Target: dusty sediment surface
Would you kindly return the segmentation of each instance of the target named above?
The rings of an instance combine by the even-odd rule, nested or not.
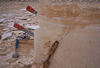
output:
[[[100,29],[99,31],[98,26],[94,25],[95,26],[88,26],[84,28],[80,29],[82,28],[77,28],[73,31],[71,32],[66,36],[64,38],[61,42],[58,49],[57,49],[56,53],[52,59],[51,62],[50,68],[62,68],[60,67],[64,68],[68,68],[66,67],[71,68],[95,68],[93,67],[98,68],[100,67],[99,63],[100,63],[99,59],[100,55],[98,54],[100,54],[99,49],[100,48],[99,44],[100,40],[99,40],[100,38],[100,34],[99,36],[100,32]]]
[[[38,16],[40,24],[42,24],[42,25],[46,22],[49,26],[48,27],[44,25],[44,27],[41,26],[41,29],[36,30],[35,43],[36,48],[37,46],[37,54],[35,51],[35,57],[37,61],[37,63],[42,63],[47,59],[48,51],[47,53],[49,47],[47,49],[44,47],[47,42],[48,44],[49,45],[51,44],[49,42],[50,40],[53,45],[52,40],[53,42],[57,40],[61,43],[60,44],[53,58],[51,58],[50,68],[68,68],[66,67],[73,68],[83,68],[85,67],[90,68],[94,68],[94,67],[98,68],[100,67],[99,64],[100,61],[99,60],[100,52],[98,51],[99,45],[100,39],[99,41],[100,35],[99,37],[100,31],[99,19],[100,13],[99,14],[100,9],[98,8],[99,6],[97,3],[95,6],[90,4],[86,5],[86,3],[82,4],[76,3],[72,3],[70,4],[54,4],[50,6],[46,5],[44,9],[44,10],[40,8],[41,10],[39,18]],[[59,31],[59,32],[55,29],[57,28]],[[53,26],[55,27],[54,29],[53,29],[52,30]],[[44,30],[47,28],[48,31]],[[54,36],[48,36],[50,35],[50,34]],[[40,59],[38,61],[38,58],[42,58]],[[54,25],[55,23],[57,25],[55,26]],[[49,25],[49,22],[51,24]],[[51,26],[50,30],[49,28]],[[53,30],[55,31],[54,33]],[[50,39],[48,38],[50,37]],[[32,67],[34,68],[34,66]]]
[[[81,3],[77,2],[69,3],[56,3],[50,4],[52,3],[46,4],[37,3],[27,2],[11,2],[5,3],[7,2],[1,2],[0,5],[0,13],[1,15],[0,18],[7,18],[4,20],[10,20],[15,21],[19,23],[23,23],[38,22],[38,24],[40,27],[39,29],[35,30],[35,34],[34,41],[32,40],[25,41],[23,41],[20,43],[19,54],[21,54],[21,56],[19,59],[15,59],[11,58],[11,56],[14,50],[14,41],[8,41],[11,48],[8,51],[10,52],[6,52],[6,55],[0,56],[1,61],[0,62],[0,66],[6,68],[24,68],[30,65],[32,65],[28,67],[37,68],[42,68],[43,62],[47,59],[48,55],[48,52],[53,43],[57,40],[58,40],[60,44],[53,57],[51,58],[50,63],[50,68],[92,68],[100,68],[100,53],[99,48],[100,48],[99,44],[100,40],[100,4],[96,3]],[[31,5],[32,6],[38,11],[38,15],[36,16],[29,16],[33,14],[27,14],[27,12],[25,12],[25,8],[27,5]],[[6,24],[2,26],[0,24],[0,34],[2,35],[4,31],[2,30],[7,26]],[[30,19],[32,20],[23,21],[18,19],[18,17]],[[0,45],[2,48],[5,42],[6,45],[5,41]],[[8,14],[7,16],[1,14]],[[10,21],[5,22],[8,24],[9,22]],[[32,50],[32,53],[29,51]],[[9,29],[12,28],[11,26]],[[6,59],[3,58],[7,57],[6,58]],[[34,47],[33,45],[34,42]]]

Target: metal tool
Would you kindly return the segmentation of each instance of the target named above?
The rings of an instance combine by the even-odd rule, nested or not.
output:
[[[31,36],[34,36],[34,33],[31,31],[18,24],[16,22],[14,25],[15,29],[16,28],[23,31]]]
[[[16,39],[15,50],[15,55],[14,53],[12,57],[14,58],[18,58],[19,56],[19,54],[17,53],[19,41],[20,40]]]
[[[37,14],[37,11],[30,6],[27,6],[26,10],[34,14]]]

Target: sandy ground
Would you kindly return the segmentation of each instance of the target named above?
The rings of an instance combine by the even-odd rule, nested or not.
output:
[[[15,59],[11,58],[12,52],[13,50],[14,52],[14,42],[13,42],[10,44],[12,48],[10,49],[9,54],[7,51],[7,54],[3,56],[0,56],[0,64],[1,68],[22,68],[29,67],[21,65],[23,66],[22,67],[17,64],[13,65],[10,65],[10,63],[16,63],[14,62],[18,60],[22,63],[29,64],[25,62],[30,62],[26,57],[30,58],[30,50],[34,47],[33,52],[32,54],[34,57],[33,62],[41,64],[47,59],[49,49],[53,43],[53,42],[57,40],[61,43],[60,44],[55,54],[51,59],[50,66],[50,68],[91,68],[100,68],[100,53],[99,48],[100,48],[99,44],[100,40],[100,22],[99,24],[100,18],[100,4],[96,3],[90,3],[92,4],[86,3],[81,3],[83,4],[78,3],[58,4],[48,4],[48,5],[36,3],[28,2],[7,2],[9,3],[4,2],[0,2],[0,18],[6,18],[9,20],[12,19],[17,22],[26,22],[24,21],[20,21],[16,20],[16,17],[25,15],[25,11],[20,10],[24,8],[28,5],[29,5],[33,6],[38,12],[38,14],[35,18],[34,16],[28,17],[26,18],[32,18],[31,22],[37,21],[38,23],[39,21],[40,29],[35,30],[35,40],[30,40],[26,42],[27,41],[23,41],[20,43],[19,54],[22,56],[18,59]],[[4,31],[2,30],[8,25],[2,25],[4,26],[0,26],[0,34],[2,35]],[[3,17],[2,14],[13,14],[10,16],[5,16]],[[33,43],[35,43],[35,44],[33,47]],[[21,61],[21,60],[25,60],[26,61]],[[33,68],[35,68],[34,66],[33,64]],[[1,44],[0,46],[2,47]],[[8,21],[7,23],[9,23]],[[5,52],[4,50],[3,52]],[[5,58],[7,59],[4,59]]]

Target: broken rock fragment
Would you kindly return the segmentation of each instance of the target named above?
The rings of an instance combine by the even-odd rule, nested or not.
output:
[[[33,30],[40,28],[40,26],[38,25],[32,25],[28,24],[27,23],[26,28],[31,29],[35,29]]]
[[[7,38],[12,36],[12,32],[8,32],[10,33],[4,33],[1,38],[2,40],[7,39]]]
[[[3,18],[1,19],[0,20],[0,24],[2,24],[3,23],[5,19]]]

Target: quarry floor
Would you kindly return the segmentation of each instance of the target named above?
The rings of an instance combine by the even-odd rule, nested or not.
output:
[[[48,56],[47,53],[51,45],[54,41],[58,40],[60,44],[55,53],[53,57],[51,58],[50,63],[50,68],[100,68],[100,4],[94,4],[96,3],[90,4],[84,3],[82,4],[78,3],[63,5],[56,4],[56,5],[49,6],[44,4],[28,2],[0,2],[0,18],[4,18],[2,16],[2,14],[13,14],[13,15],[9,17],[4,17],[7,18],[9,20],[25,14],[25,11],[20,10],[23,9],[25,9],[27,5],[30,5],[34,7],[38,12],[37,16],[27,17],[29,20],[29,18],[34,19],[30,22],[38,22],[39,26],[40,24],[40,29],[37,29],[35,32],[35,40],[25,40],[20,42],[19,49],[18,53],[20,54],[20,58],[18,59],[14,59],[11,57],[14,52],[14,45],[15,41],[9,43],[11,47],[5,55],[0,55],[0,68],[31,68],[31,66],[24,66],[24,67],[15,63],[16,61],[21,61],[21,62],[23,64],[28,64],[28,62],[31,63],[28,60],[30,56],[31,58],[30,51],[31,50],[33,49],[35,53],[35,61],[38,63],[42,63],[42,61],[45,61],[47,56]],[[0,26],[0,33],[2,36],[3,30],[7,25],[3,26]],[[5,43],[0,44],[0,48],[4,44],[8,45],[8,42],[3,42]],[[18,20],[14,19],[14,21],[19,22]],[[24,61],[23,61],[20,60],[26,60]],[[35,42],[35,47],[34,45]],[[78,4],[78,8],[77,6]],[[72,13],[72,9],[73,11]],[[50,44],[49,42],[50,40]],[[3,52],[5,52],[4,50]],[[16,64],[13,64],[14,63]]]

